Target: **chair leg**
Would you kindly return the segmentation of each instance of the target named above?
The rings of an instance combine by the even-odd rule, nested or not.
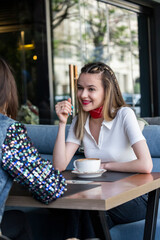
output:
[[[90,211],[89,211],[91,218],[95,233],[96,237],[101,239],[102,240],[111,240],[111,238],[107,222],[105,216],[105,211],[100,211],[92,210]]]

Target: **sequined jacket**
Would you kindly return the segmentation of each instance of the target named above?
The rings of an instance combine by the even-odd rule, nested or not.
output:
[[[5,204],[6,201],[10,190],[13,182],[13,180],[9,175],[9,174],[2,169],[1,164],[0,167],[0,222],[1,222],[4,210]],[[11,119],[4,115],[0,114],[0,148],[0,160],[2,163],[2,145],[6,137],[7,130],[9,126],[13,123],[14,123],[14,120]]]
[[[2,218],[2,217],[6,200],[14,179],[14,180],[28,189],[32,193],[33,197],[42,202],[46,204],[62,196],[66,190],[66,183],[65,179],[59,171],[54,169],[50,161],[42,158],[38,151],[34,146],[30,138],[28,137],[26,127],[22,124],[11,119],[1,114],[0,115],[0,140],[1,152],[0,159],[1,163],[0,168],[0,216],[0,223]]]

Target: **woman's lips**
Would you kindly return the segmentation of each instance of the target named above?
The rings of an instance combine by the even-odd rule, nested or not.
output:
[[[88,105],[90,102],[91,101],[83,100],[82,103],[84,105]]]

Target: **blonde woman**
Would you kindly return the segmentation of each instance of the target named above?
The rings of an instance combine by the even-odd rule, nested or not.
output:
[[[89,63],[82,67],[77,83],[78,115],[73,119],[66,142],[65,141],[65,129],[68,117],[71,112],[72,107],[71,100],[59,102],[55,107],[59,120],[59,129],[53,153],[53,163],[55,168],[61,171],[66,169],[66,167],[79,147],[83,142],[85,158],[89,158],[95,157],[101,159],[102,163],[101,167],[110,171],[135,172],[144,173],[150,173],[152,169],[152,162],[149,150],[144,137],[140,129],[135,115],[132,109],[127,106],[124,101],[115,75],[112,69],[104,63],[97,62],[95,63]],[[110,228],[119,223],[126,223],[143,219],[145,218],[147,202],[147,195],[138,198],[111,210],[106,212],[106,219]]]

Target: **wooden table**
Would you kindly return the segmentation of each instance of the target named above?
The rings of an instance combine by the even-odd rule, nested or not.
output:
[[[98,184],[99,186],[91,189],[73,194],[69,196],[63,197],[53,202],[48,205],[45,205],[33,199],[27,191],[14,191],[14,187],[12,190],[8,198],[6,205],[9,206],[14,206],[52,208],[74,209],[89,210],[94,220],[94,214],[99,213],[101,224],[98,229],[97,237],[108,240],[111,239],[105,219],[105,211],[112,208],[117,206],[142,195],[149,192],[149,196],[145,227],[144,236],[144,240],[153,240],[155,235],[156,222],[157,218],[157,214],[159,198],[160,178],[160,173],[153,173],[149,174],[136,174],[118,181],[112,182],[105,182],[89,183],[92,184]],[[100,237],[99,232],[102,232],[101,236]]]

